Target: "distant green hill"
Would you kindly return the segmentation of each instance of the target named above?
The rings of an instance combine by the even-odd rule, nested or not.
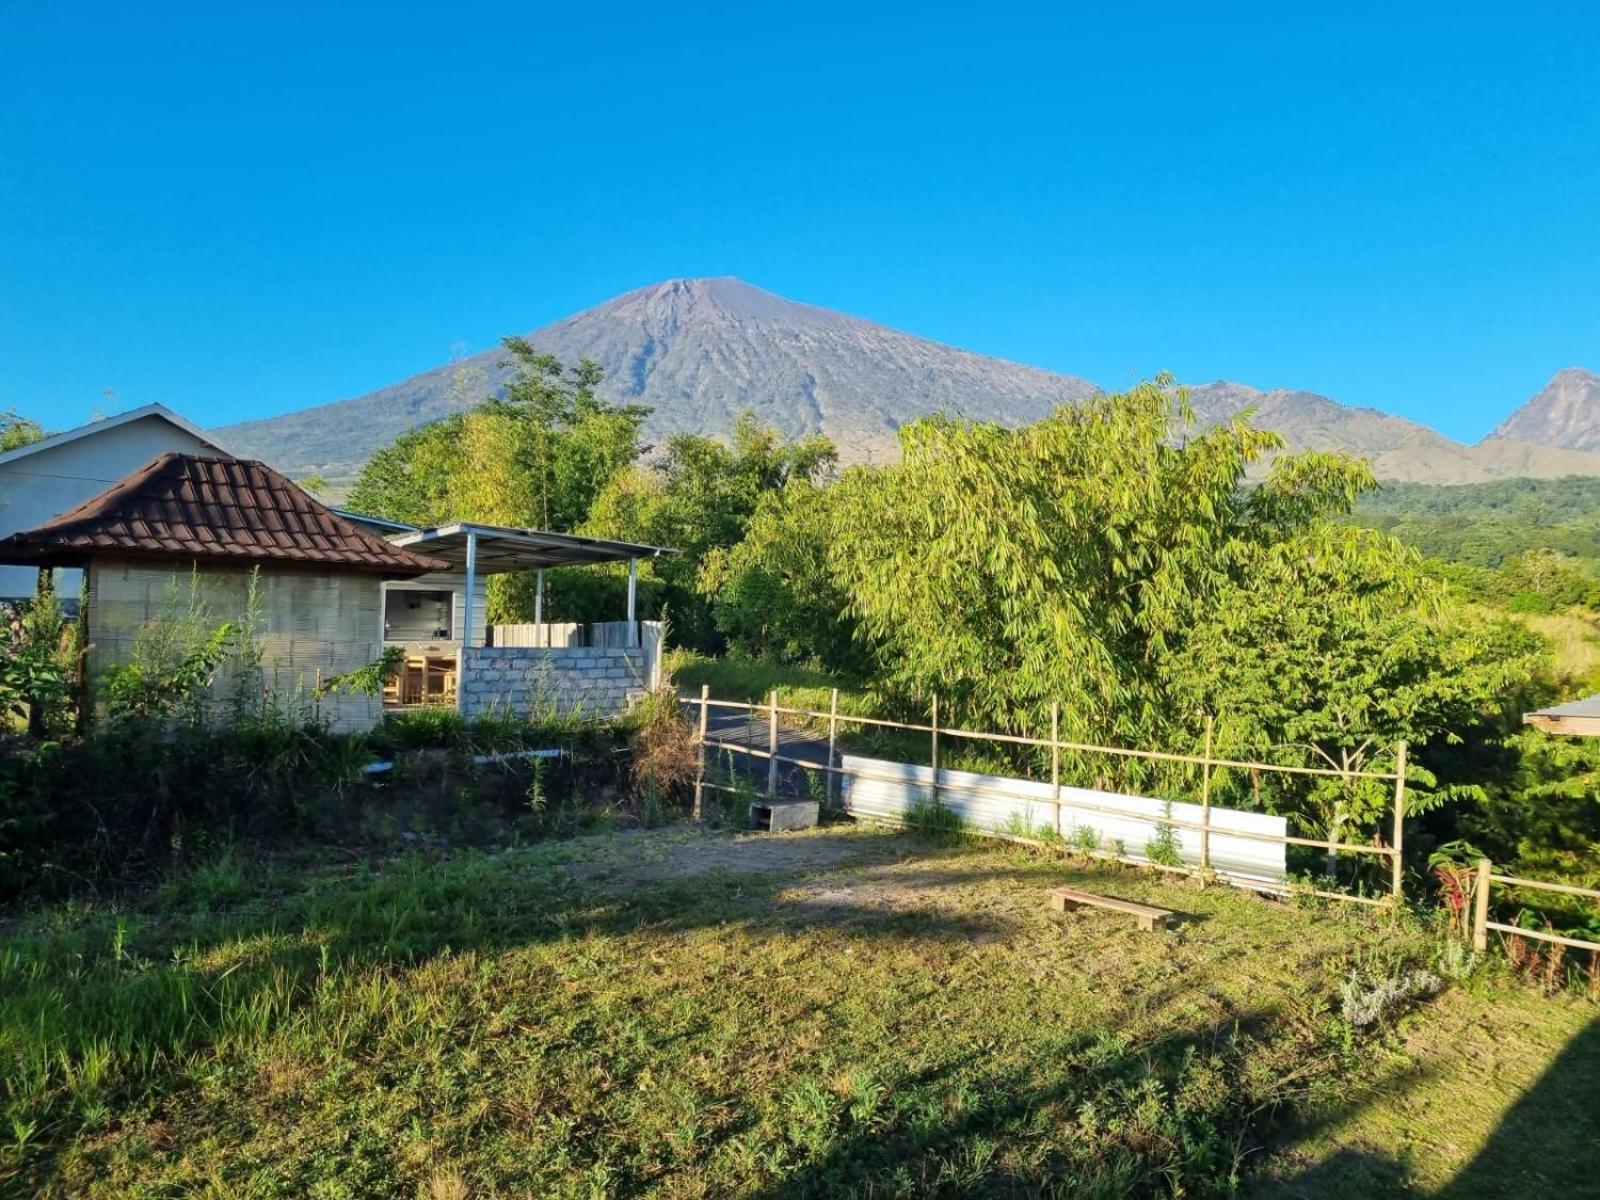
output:
[[[1450,486],[1389,482],[1361,499],[1354,518],[1358,523],[1387,531],[1432,557],[1482,567],[1497,567],[1523,551],[1544,548],[1584,558],[1600,559],[1600,477],[1570,477],[1548,480],[1518,479]]]

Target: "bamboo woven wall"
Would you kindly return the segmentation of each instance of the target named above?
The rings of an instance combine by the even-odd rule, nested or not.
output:
[[[269,563],[261,568],[257,585],[257,640],[263,651],[263,683],[284,700],[308,700],[319,681],[368,665],[378,656],[381,625],[379,580],[371,575],[346,572],[274,569]],[[244,623],[248,613],[250,570],[242,568],[101,560],[90,567],[87,617],[90,643],[87,665],[91,681],[99,678],[110,664],[132,662],[141,631],[163,620],[187,619],[192,605],[200,615],[197,624],[209,631],[224,622]],[[364,729],[374,725],[381,711],[378,697],[331,695],[322,700],[321,711],[335,729]],[[230,698],[220,684],[212,697],[220,702]]]

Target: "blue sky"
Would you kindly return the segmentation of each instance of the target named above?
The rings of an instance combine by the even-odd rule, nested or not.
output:
[[[1403,414],[1474,440],[1564,365],[1600,366],[1600,10],[1591,4],[1314,6],[1219,4],[955,7],[570,5],[24,5],[0,8],[0,401],[57,426],[156,400],[212,425],[359,394],[643,284],[674,276],[733,274],[794,299],[842,309],[935,339],[1120,386],[1153,373],[1302,388]]]

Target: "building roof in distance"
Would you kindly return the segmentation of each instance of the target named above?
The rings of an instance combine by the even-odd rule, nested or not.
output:
[[[1600,693],[1558,705],[1530,712],[1524,714],[1523,721],[1548,732],[1589,736],[1600,736]]]
[[[448,561],[458,570],[466,565],[469,539],[474,547],[474,571],[483,575],[566,565],[591,564],[653,558],[678,551],[662,547],[538,530],[471,523],[456,523],[435,528],[389,535],[395,545],[415,548]]]
[[[283,475],[256,461],[168,452],[73,509],[37,527],[0,540],[0,562],[45,566],[76,566],[96,557],[130,557],[334,567],[395,577],[410,577],[447,569],[446,561],[400,547],[340,516]]]

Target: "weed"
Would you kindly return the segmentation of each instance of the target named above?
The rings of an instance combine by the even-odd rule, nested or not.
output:
[[[1341,1015],[1346,1024],[1358,1030],[1390,1023],[1417,1001],[1435,994],[1443,985],[1443,980],[1431,971],[1407,965],[1387,964],[1388,969],[1375,963],[1353,965],[1341,986]]]
[[[963,816],[946,805],[941,799],[918,793],[905,811],[904,822],[910,828],[926,836],[947,842],[959,842],[969,835],[968,823]]]
[[[1146,857],[1151,863],[1168,866],[1182,866],[1181,840],[1177,831],[1169,822],[1172,816],[1172,802],[1165,799],[1162,803],[1162,815],[1166,820],[1158,824],[1155,831],[1146,842]]]
[[[637,727],[631,741],[633,756],[633,783],[635,794],[649,798],[657,806],[665,799],[684,800],[700,768],[702,750],[694,727],[683,717],[676,694],[667,688],[648,694],[636,708],[635,720]]]

